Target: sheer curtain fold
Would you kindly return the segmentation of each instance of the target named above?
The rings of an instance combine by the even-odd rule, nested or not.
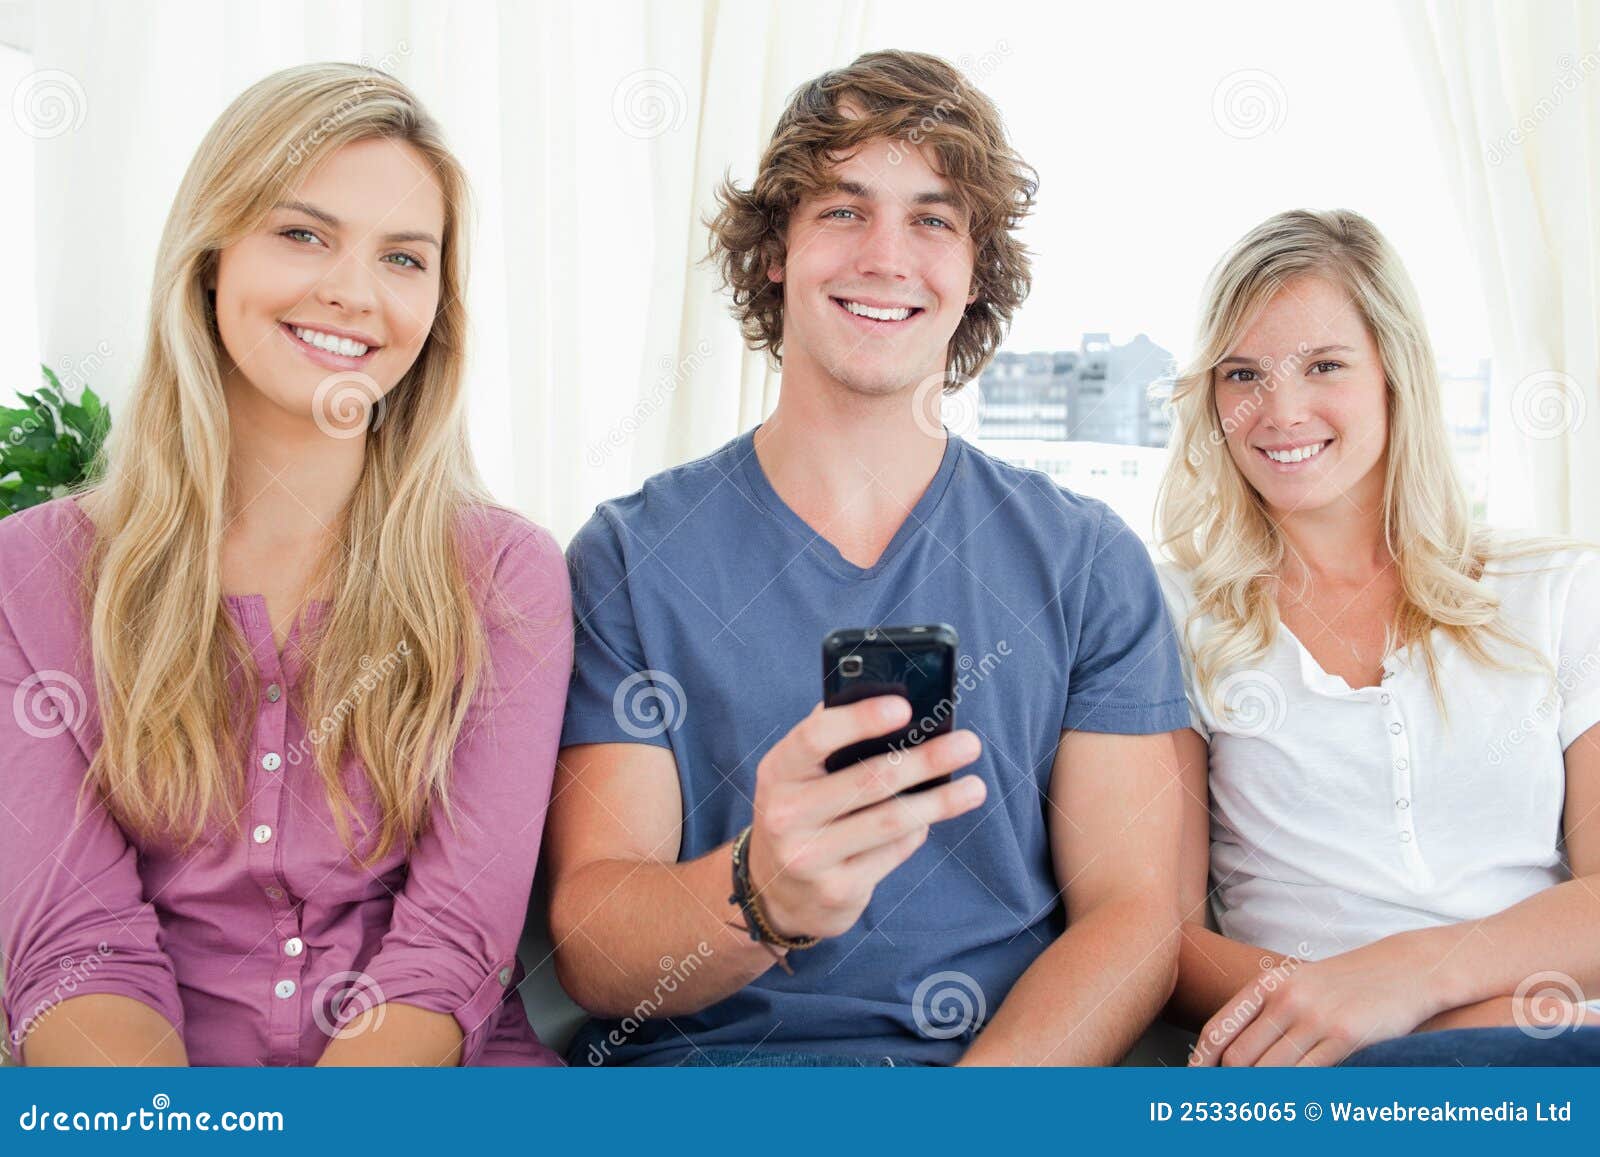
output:
[[[1474,270],[1486,287],[1494,361],[1491,389],[1489,515],[1492,522],[1600,538],[1600,323],[1595,306],[1600,287],[1600,12],[1591,0],[1553,0],[1535,5],[1494,0],[1408,0],[1403,8],[1417,66],[1438,130],[1438,140],[1473,237],[1472,252],[1462,255],[1463,266]]]
[[[372,0],[362,6],[329,2],[121,5],[55,0],[35,7],[34,67],[69,73],[82,88],[85,116],[77,130],[39,144],[36,174],[39,320],[44,357],[57,368],[90,361],[85,378],[117,408],[142,356],[151,272],[166,209],[200,137],[230,99],[272,70],[317,59],[357,60],[385,68],[410,85],[440,120],[475,189],[470,419],[480,465],[493,491],[566,539],[601,500],[634,488],[653,471],[707,452],[764,416],[776,401],[776,376],[763,357],[746,352],[706,255],[706,219],[723,175],[748,183],[784,99],[800,82],[858,53],[866,20],[864,0],[808,2],[714,0],[455,4]]]

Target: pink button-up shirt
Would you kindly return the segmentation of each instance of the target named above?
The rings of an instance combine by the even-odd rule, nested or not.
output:
[[[301,620],[278,653],[262,595],[226,595],[226,607],[252,646],[262,677],[249,751],[243,831],[217,830],[187,852],[129,838],[98,801],[78,802],[86,768],[100,741],[97,702],[77,589],[93,526],[74,499],[62,498],[0,520],[0,943],[5,955],[4,1008],[12,1053],[30,1026],[65,998],[92,993],[119,994],[151,1006],[181,1032],[191,1063],[202,1065],[305,1065],[318,1061],[333,1031],[371,1005],[394,1002],[454,1016],[464,1034],[462,1064],[558,1064],[556,1055],[537,1041],[516,992],[522,976],[516,958],[551,785],[571,660],[570,590],[562,553],[548,533],[511,513],[490,509],[462,539],[467,572],[490,581],[528,621],[519,631],[491,624],[485,685],[455,748],[449,788],[454,825],[438,816],[418,845],[364,868],[341,841],[313,758],[314,742],[289,700],[303,664]],[[364,820],[377,821],[368,798],[353,795]],[[359,759],[351,754],[345,767],[362,783]],[[312,621],[327,608],[312,602],[303,617]]]

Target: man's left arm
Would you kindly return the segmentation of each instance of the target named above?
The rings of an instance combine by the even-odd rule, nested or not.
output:
[[[1054,869],[1066,903],[1067,929],[1028,968],[960,1062],[964,1065],[1108,1065],[1118,1063],[1156,1017],[1174,991],[1179,953],[1178,853],[1181,816],[1176,754],[1171,732],[1137,736],[1067,730],[1063,735],[1054,763],[1048,796],[1048,825]]]

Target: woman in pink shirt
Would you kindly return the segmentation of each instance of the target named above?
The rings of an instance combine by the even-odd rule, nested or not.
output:
[[[517,947],[540,843],[571,659],[568,574],[551,535],[488,499],[469,456],[464,417],[465,176],[412,94],[382,72],[320,64],[277,73],[242,94],[208,133],[177,194],[160,247],[147,354],[115,432],[103,482],[0,520],[0,703],[0,849],[0,926],[8,1048],[30,1064],[553,1064],[518,1001]]]

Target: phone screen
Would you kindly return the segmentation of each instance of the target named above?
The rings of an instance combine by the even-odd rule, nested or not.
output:
[[[889,693],[904,696],[913,707],[909,724],[887,734],[847,746],[829,757],[825,765],[830,772],[880,754],[906,750],[954,727],[955,702],[954,698],[957,640],[953,629],[943,625],[832,632],[824,642],[824,701],[827,706],[838,706]],[[949,779],[945,777],[914,788],[918,791]]]

